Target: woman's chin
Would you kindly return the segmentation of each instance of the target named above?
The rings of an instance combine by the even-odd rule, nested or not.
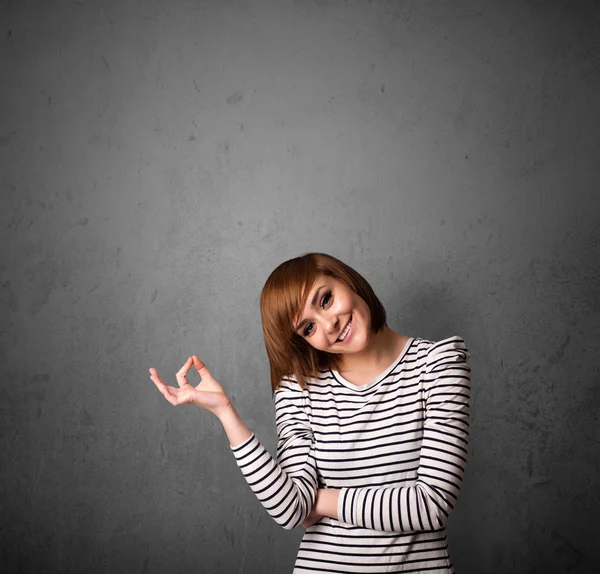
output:
[[[349,344],[345,347],[341,346],[336,352],[340,354],[356,354],[361,352],[365,349],[367,345],[366,341],[353,340],[349,342]]]

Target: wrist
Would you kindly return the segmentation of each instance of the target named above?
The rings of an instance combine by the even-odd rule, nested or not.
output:
[[[338,503],[340,491],[339,489],[319,489],[315,507],[317,513],[323,516],[326,516],[330,518],[337,519],[338,517]]]
[[[230,419],[238,414],[235,408],[229,400],[226,404],[213,408],[212,412],[223,424],[223,420]]]
[[[250,430],[246,426],[232,404],[228,406],[223,406],[213,412],[219,419],[229,440],[231,447],[235,447],[240,445],[250,438],[252,434]]]

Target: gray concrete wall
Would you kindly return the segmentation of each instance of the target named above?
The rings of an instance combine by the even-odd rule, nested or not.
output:
[[[367,1],[100,1],[1,2],[0,179],[1,435],[0,571],[5,572],[290,573],[301,531],[286,532],[272,522],[245,484],[217,421],[197,408],[168,406],[147,376],[154,365],[170,383],[189,354],[197,353],[227,388],[248,425],[273,453],[276,433],[257,301],[269,272],[284,259],[309,251],[327,251],[354,266],[369,279],[387,308],[391,326],[403,334],[434,339],[460,334],[472,352],[473,404],[471,453],[462,494],[448,527],[457,574],[508,572],[599,572],[599,316],[600,11],[594,2]]]

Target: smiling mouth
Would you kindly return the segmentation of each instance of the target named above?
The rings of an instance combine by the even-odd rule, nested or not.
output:
[[[346,338],[349,332],[352,325],[353,317],[352,319],[352,315],[348,323],[338,339],[336,339],[336,342],[343,342]]]

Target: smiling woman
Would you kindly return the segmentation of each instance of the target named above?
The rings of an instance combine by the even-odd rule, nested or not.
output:
[[[339,368],[343,362],[362,362],[360,356],[350,355],[364,349],[372,335],[376,337],[386,326],[386,311],[367,281],[353,269],[332,256],[318,253],[312,253],[282,263],[272,272],[264,286],[261,297],[261,312],[265,344],[270,363],[272,389],[276,389],[283,377],[293,374],[301,387],[305,387],[305,381],[321,369],[328,367]],[[355,319],[350,339],[346,336],[342,345],[338,339],[351,317]]]
[[[466,462],[469,432],[470,376],[469,353],[462,338],[455,336],[435,342],[399,334],[388,327],[384,308],[366,280],[352,268],[330,255],[312,253],[284,262],[271,273],[260,296],[263,331],[270,365],[278,438],[277,455],[274,459],[245,425],[222,388],[196,356],[190,357],[176,376],[180,388],[166,386],[153,368],[150,377],[171,404],[193,403],[214,413],[224,426],[234,456],[250,488],[272,518],[286,530],[302,525],[306,530],[296,557],[294,573],[454,572],[448,552],[446,521],[457,500]],[[203,381],[194,389],[185,376],[194,363]]]

